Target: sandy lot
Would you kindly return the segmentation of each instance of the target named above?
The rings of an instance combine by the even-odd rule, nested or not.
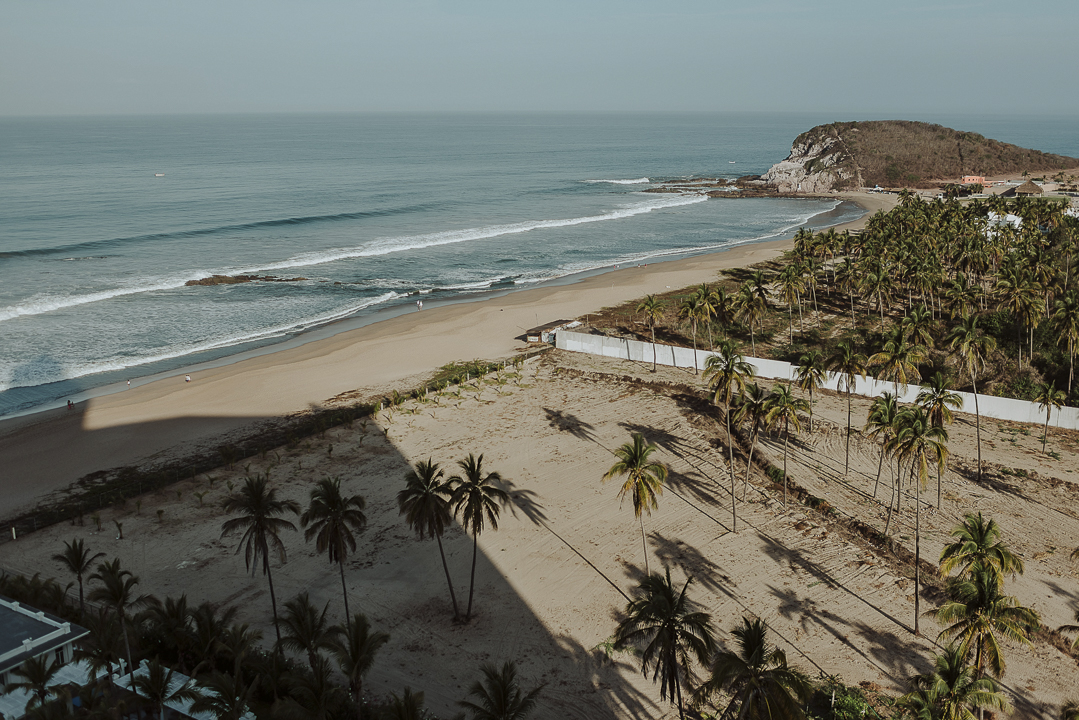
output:
[[[650,567],[670,567],[675,578],[693,575],[692,596],[710,611],[723,639],[744,613],[765,618],[792,662],[816,677],[819,671],[900,692],[909,674],[927,670],[938,629],[929,617],[922,620],[923,639],[912,637],[913,585],[901,567],[822,517],[792,503],[786,509],[757,473],[734,534],[731,530],[724,432],[717,420],[696,413],[678,393],[618,379],[622,375],[681,383],[695,382],[692,373],[667,368],[653,376],[645,366],[559,352],[527,363],[522,377],[480,383],[433,403],[414,402],[363,427],[360,422],[216,474],[212,489],[205,476],[144,500],[137,514],[133,503],[102,513],[103,531],[63,524],[0,547],[0,566],[60,574],[48,557],[73,535],[118,558],[140,575],[142,591],[236,604],[244,617],[272,636],[265,580],[247,575],[230,539],[220,540],[220,500],[245,473],[267,472],[282,494],[304,503],[312,483],[325,476],[341,476],[348,490],[367,497],[369,526],[347,570],[351,604],[392,636],[368,679],[369,690],[380,695],[409,685],[425,690],[431,710],[449,715],[484,661],[517,660],[526,684],[547,683],[538,717],[676,717],[628,655],[608,660],[597,646],[609,638],[644,562],[639,526],[601,475],[612,463],[611,451],[638,430],[660,446],[659,456],[672,474],[658,510],[646,522]],[[982,430],[986,460],[1028,473],[1027,478],[993,472],[978,486],[969,478],[974,428],[962,419],[952,429],[953,462],[945,478],[942,508],[935,510],[935,488],[923,496],[923,555],[932,561],[961,513],[977,508],[999,519],[1012,546],[1026,556],[1027,573],[1007,588],[1056,627],[1079,608],[1079,581],[1066,553],[1079,542],[1074,435],[1051,433],[1050,444],[1064,459],[1042,459],[1036,429],[1028,436],[992,421]],[[430,458],[448,466],[469,452],[485,453],[484,467],[501,472],[515,502],[503,510],[498,530],[482,534],[473,623],[455,627],[435,543],[417,541],[398,517],[394,497],[410,462]],[[812,436],[803,433],[792,455],[791,476],[842,512],[883,526],[883,509],[871,501],[878,449],[870,442],[853,442],[851,476],[842,481],[844,397],[822,397],[815,412],[822,425]],[[1077,662],[1041,641],[1032,650],[1009,646],[1006,684],[1019,708],[1018,717],[1054,717],[1056,706],[1079,689]],[[274,572],[279,599],[307,590],[342,621],[337,571],[296,533],[285,537],[290,561]],[[471,539],[455,528],[445,543],[458,597],[467,603]],[[913,500],[907,498],[893,535],[912,546]],[[765,452],[778,461],[783,446],[765,439]],[[123,522],[125,539],[117,541],[113,519]],[[856,422],[865,416],[866,402],[857,401]]]

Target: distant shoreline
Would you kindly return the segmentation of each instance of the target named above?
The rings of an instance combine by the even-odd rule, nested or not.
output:
[[[518,338],[528,328],[557,319],[576,317],[653,293],[711,281],[719,270],[740,267],[777,257],[794,245],[790,238],[745,243],[720,250],[639,266],[576,274],[535,287],[434,303],[420,311],[408,306],[309,332],[306,337],[223,358],[219,361],[181,368],[128,387],[117,384],[67,410],[63,407],[37,411],[0,421],[0,457],[5,457],[9,491],[0,502],[0,516],[31,506],[38,498],[98,470],[165,459],[196,447],[216,447],[223,436],[324,403],[337,395],[359,389],[359,394],[388,394],[391,387],[407,387],[446,363],[477,358],[492,359],[512,356],[525,347]],[[895,196],[860,193],[823,194],[818,198],[854,202],[866,211],[859,219],[835,227],[839,231],[861,227],[874,212],[895,205]]]

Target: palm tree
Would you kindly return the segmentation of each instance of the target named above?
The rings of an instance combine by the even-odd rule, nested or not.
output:
[[[365,499],[358,494],[347,498],[341,494],[340,478],[324,478],[311,490],[309,508],[301,515],[300,522],[305,529],[305,541],[316,538],[316,549],[318,553],[327,553],[329,561],[339,565],[343,593],[346,624],[350,622],[347,588],[345,582],[344,563],[349,553],[356,550],[356,539],[354,533],[362,532],[366,528]]]
[[[893,379],[896,394],[898,397],[900,385],[906,392],[908,379],[918,381],[921,377],[916,364],[926,361],[926,349],[908,341],[902,327],[896,327],[893,332],[889,333],[881,350],[868,359],[867,367],[881,367],[879,378],[884,379]]]
[[[178,701],[194,700],[198,697],[198,693],[189,687],[187,682],[178,685],[174,688],[174,671],[162,665],[155,659],[146,664],[146,673],[138,676],[133,679],[132,689],[147,700],[152,712],[156,712],[160,720],[164,720],[166,703]]]
[[[311,673],[285,675],[285,683],[289,693],[289,704],[295,703],[294,708],[299,712],[293,712],[292,716],[321,720],[337,717],[345,700],[342,690],[335,681],[331,665],[325,657],[318,655]]]
[[[279,643],[281,648],[306,653],[312,672],[315,671],[316,657],[322,649],[332,649],[341,630],[339,626],[331,625],[326,616],[328,611],[328,601],[320,613],[310,600],[308,592],[304,591],[293,599],[285,603],[285,611],[280,621],[284,628],[284,632]]]
[[[478,536],[484,529],[485,516],[493,529],[497,531],[500,506],[508,501],[508,494],[491,483],[501,482],[501,476],[496,472],[484,474],[482,468],[483,455],[476,457],[470,453],[465,459],[457,462],[464,474],[451,477],[450,482],[456,484],[451,500],[455,516],[460,515],[462,525],[466,531],[473,533],[474,543],[469,598],[466,614],[466,621],[471,619],[478,540]]]
[[[198,696],[194,698],[190,709],[194,713],[209,713],[219,720],[240,720],[249,712],[249,705],[254,695],[255,679],[245,685],[241,674],[232,675],[215,671],[198,679]]]
[[[151,598],[147,595],[134,596],[134,590],[140,579],[129,571],[121,568],[119,558],[109,562],[104,562],[98,565],[98,569],[89,579],[99,581],[102,586],[92,589],[88,598],[93,602],[98,602],[115,611],[122,631],[128,665],[128,674],[133,677],[134,670],[127,626],[127,611],[136,611],[151,602]]]
[[[787,465],[788,447],[791,425],[796,431],[800,431],[800,421],[797,413],[808,409],[808,404],[805,400],[794,397],[789,385],[777,384],[773,387],[769,402],[768,410],[765,417],[766,423],[771,426],[776,426],[782,421],[784,432],[784,447],[783,466],[784,488],[784,506],[786,505],[788,481],[787,476]]]
[[[475,702],[468,700],[460,700],[457,704],[468,712],[473,720],[523,720],[535,709],[538,696],[545,685],[542,684],[524,693],[518,680],[515,662],[507,661],[499,668],[493,664],[488,663],[481,666],[483,679],[475,682],[469,689],[468,697],[475,698]]]
[[[32,696],[31,701],[26,704],[27,708],[45,705],[51,695],[61,686],[52,682],[61,667],[60,663],[53,660],[48,653],[36,657],[29,658],[10,672],[12,678],[22,678],[18,680],[10,680],[2,686],[2,694],[24,691]]]
[[[390,638],[389,634],[378,631],[372,632],[369,622],[364,614],[357,612],[343,637],[335,641],[332,647],[332,652],[342,673],[348,678],[350,692],[357,705],[357,716],[362,715],[362,686],[363,678],[372,667],[376,654]]]
[[[753,455],[760,431],[765,422],[770,400],[770,394],[756,383],[750,383],[746,385],[745,390],[738,399],[738,406],[735,420],[749,419],[751,426],[751,445],[747,462],[743,494],[743,501],[745,501],[748,487]]]
[[[243,531],[237,551],[244,550],[245,566],[254,573],[261,560],[262,569],[268,580],[277,643],[282,642],[276,608],[276,602],[269,559],[271,549],[277,553],[282,564],[286,561],[286,550],[279,533],[287,529],[296,531],[294,524],[279,516],[289,513],[297,514],[301,511],[299,504],[291,500],[277,500],[276,489],[268,488],[266,476],[245,477],[245,484],[240,490],[225,499],[223,507],[227,513],[241,515],[222,524],[222,538],[238,531]]]
[[[927,348],[933,346],[933,337],[932,330],[934,323],[931,312],[923,305],[916,305],[902,322],[902,326],[910,344]]]
[[[974,668],[967,665],[969,651],[953,644],[934,657],[934,670],[930,673],[914,676],[911,680],[912,691],[900,698],[898,704],[916,718],[939,718],[943,720],[974,720],[973,710],[991,709],[1010,714],[1012,707],[994,679],[985,677],[979,678]]]
[[[1054,327],[1059,334],[1060,341],[1066,341],[1070,360],[1068,385],[1067,392],[1071,394],[1074,377],[1074,363],[1076,347],[1079,342],[1079,293],[1074,290],[1055,302],[1052,319]]]
[[[800,356],[795,374],[795,380],[798,387],[809,394],[809,433],[813,433],[813,394],[814,390],[823,386],[827,379],[827,371],[822,353],[817,350],[811,350]]]
[[[754,327],[760,323],[768,307],[767,298],[756,293],[751,282],[747,281],[740,288],[733,301],[737,316],[748,325],[751,335],[752,352],[756,356]]]
[[[113,665],[120,665],[123,654],[121,643],[122,636],[118,626],[118,619],[105,608],[84,616],[80,621],[90,633],[81,640],[74,654],[75,660],[87,662],[94,677],[103,675],[111,687]]]
[[[650,456],[658,447],[654,444],[648,444],[640,433],[633,433],[631,442],[624,444],[613,453],[618,459],[602,477],[604,482],[612,478],[625,476],[625,480],[619,490],[620,503],[629,493],[633,505],[635,516],[640,522],[646,570],[646,576],[649,572],[647,546],[643,525],[643,515],[658,507],[657,495],[662,494],[662,486],[667,476],[667,467],[661,463],[649,461]]]
[[[925,410],[933,426],[942,428],[952,423],[954,419],[952,409],[958,409],[962,407],[963,403],[962,397],[948,389],[947,381],[942,373],[938,371],[931,376],[926,386],[922,387],[914,402]],[[937,509],[941,504],[941,480],[942,472],[938,471],[937,500]]]
[[[878,471],[874,488],[874,498],[876,498],[885,455],[889,444],[889,440],[899,409],[898,403],[895,395],[886,391],[882,395],[874,398],[871,405],[864,430],[868,437],[875,439],[879,437],[881,441],[880,458],[878,464]],[[891,514],[891,496],[889,502],[889,522]]]
[[[417,534],[422,541],[427,536],[436,538],[443,565],[454,611],[454,620],[459,621],[459,610],[442,543],[441,538],[452,519],[450,502],[453,492],[452,483],[444,480],[444,474],[437,464],[430,460],[417,462],[405,479],[406,487],[397,494],[400,514],[404,515],[408,524]]]
[[[1003,584],[1004,576],[1010,573],[1014,577],[1024,573],[1024,561],[1012,552],[1001,540],[1002,533],[994,519],[985,519],[979,511],[978,514],[967,513],[962,523],[954,528],[951,533],[954,541],[945,546],[940,557],[939,569],[943,578],[959,567],[958,579],[969,579],[978,568],[988,569],[997,573],[999,582]]]
[[[686,591],[692,579],[688,577],[680,592],[672,585],[669,567],[663,575],[651,574],[642,579],[635,591],[635,598],[628,602],[625,619],[620,622],[615,631],[615,648],[643,648],[640,655],[643,673],[647,676],[649,669],[653,668],[652,681],[660,680],[661,698],[677,703],[680,717],[684,717],[682,694],[683,685],[689,687],[692,676],[691,663],[695,660],[704,665],[715,648],[714,629],[709,614],[699,610],[687,596]]]
[[[652,372],[655,373],[657,366],[657,351],[655,343],[655,327],[657,323],[663,316],[665,303],[661,300],[650,294],[637,306],[636,312],[644,314],[651,333],[654,359]]]
[[[737,643],[738,651],[721,651],[716,653],[710,664],[708,677],[694,693],[694,705],[699,706],[721,693],[725,693],[732,698],[719,717],[752,720],[768,720],[772,718],[799,720],[805,717],[803,709],[812,691],[812,684],[805,674],[787,664],[785,653],[767,642],[767,626],[759,619],[743,618],[742,625],[732,631]]]
[[[424,708],[424,691],[413,692],[407,685],[401,696],[391,692],[391,703],[384,711],[383,717],[387,720],[423,720],[427,717]]]
[[[962,318],[959,323],[949,335],[950,345],[970,374],[974,396],[976,415],[976,429],[978,460],[978,470],[977,479],[980,484],[982,477],[982,470],[980,432],[980,411],[976,383],[976,375],[978,371],[984,364],[986,355],[994,349],[996,345],[995,340],[991,337],[983,335],[977,323],[977,316],[969,315]]]
[[[776,277],[775,282],[780,296],[788,306],[789,326],[789,344],[793,346],[793,309],[796,303],[800,303],[800,298],[805,289],[800,268],[794,263],[788,263]]]
[[[942,624],[950,624],[940,634],[939,638],[959,640],[963,650],[968,652],[973,648],[976,653],[975,668],[980,677],[987,665],[993,677],[1001,678],[1007,667],[999,640],[1005,639],[1031,646],[1028,633],[1036,630],[1040,624],[1037,612],[1021,606],[1016,598],[1002,595],[996,572],[991,568],[975,567],[968,578],[958,579],[947,585],[949,600],[932,613]]]
[[[732,531],[737,533],[737,522],[733,451],[734,440],[731,435],[730,422],[733,398],[744,391],[746,379],[754,377],[754,369],[737,350],[733,341],[728,339],[721,342],[714,354],[708,357],[705,368],[705,378],[709,385],[713,395],[713,402],[724,405],[725,410],[726,424],[729,452],[729,464],[732,499]]]
[[[1064,703],[1061,707],[1060,720],[1079,720],[1079,701],[1071,700]]]
[[[696,351],[696,335],[698,323],[703,317],[705,311],[702,307],[702,303],[698,294],[695,293],[683,299],[679,309],[679,316],[685,318],[691,322],[694,356],[694,366],[695,374],[698,374],[698,369]]]
[[[1075,648],[1079,647],[1079,625],[1066,624],[1058,628],[1058,632],[1070,634],[1076,634],[1071,643],[1071,647]],[[1077,610],[1075,614],[1075,620],[1079,623],[1079,610]]]
[[[1066,399],[1065,394],[1061,391],[1056,389],[1055,384],[1046,382],[1036,385],[1034,401],[1038,403],[1040,408],[1046,411],[1046,419],[1043,431],[1043,453],[1044,455],[1047,439],[1048,425],[1050,421],[1051,414],[1053,407],[1058,409],[1064,406]]]
[[[848,403],[848,419],[846,437],[846,455],[844,477],[849,474],[849,451],[851,427],[852,391],[856,388],[856,376],[860,376],[865,379],[867,358],[856,351],[853,341],[848,340],[838,342],[836,351],[826,360],[826,368],[845,377],[843,384],[847,395]]]
[[[715,296],[713,291],[706,283],[702,283],[695,291],[695,295],[698,301],[698,309],[699,321],[704,323],[708,332],[709,342],[709,348],[714,349],[712,333],[712,318],[716,316],[717,310],[713,303]]]
[[[948,437],[945,429],[933,426],[925,412],[919,407],[901,409],[896,419],[896,432],[891,440],[893,451],[898,457],[911,462],[910,478],[918,477],[915,489],[916,525],[915,542],[915,609],[914,634],[919,636],[920,603],[920,491],[926,487],[929,463],[931,459],[937,467],[943,467],[946,461],[948,451],[946,445]]]
[[[148,651],[154,655],[175,656],[178,660],[180,671],[186,674],[190,666],[187,661],[190,657],[190,649],[194,641],[192,629],[193,610],[188,606],[186,592],[178,598],[166,597],[164,603],[152,602],[140,615],[139,620],[146,629],[144,634]]]
[[[64,552],[53,555],[52,559],[62,564],[64,568],[76,576],[79,588],[80,618],[85,611],[84,600],[84,590],[83,577],[91,568],[96,559],[106,556],[102,551],[92,555],[81,539],[76,538],[69,542],[65,542]]]

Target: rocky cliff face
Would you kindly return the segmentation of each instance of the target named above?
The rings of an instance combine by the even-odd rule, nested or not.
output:
[[[781,193],[819,193],[842,187],[857,186],[861,184],[861,180],[841,139],[835,134],[810,131],[801,135],[795,140],[790,155],[783,161],[773,166],[761,179],[769,185],[774,187]]]

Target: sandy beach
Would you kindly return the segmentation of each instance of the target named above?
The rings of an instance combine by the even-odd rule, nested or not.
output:
[[[621,268],[566,284],[539,287],[491,298],[424,309],[289,349],[198,372],[182,369],[167,378],[78,403],[73,411],[54,410],[0,422],[0,454],[5,492],[0,501],[0,518],[30,507],[37,499],[94,471],[161,460],[198,448],[215,448],[227,435],[288,414],[320,406],[341,393],[384,396],[395,388],[410,388],[439,367],[452,361],[507,358],[526,347],[519,338],[526,329],[554,320],[577,317],[648,294],[714,280],[718,271],[771,259],[792,246],[789,239],[743,245],[719,252],[640,267]],[[845,192],[824,197],[857,201],[869,214],[895,205],[896,195]],[[865,219],[839,227],[845,229],[859,227]]]

